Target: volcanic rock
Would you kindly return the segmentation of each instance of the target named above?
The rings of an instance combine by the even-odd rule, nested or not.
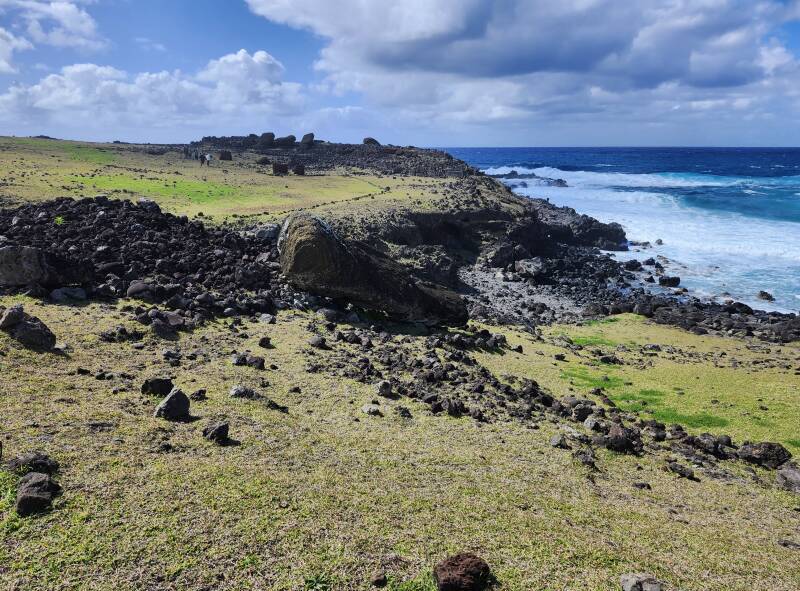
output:
[[[29,452],[12,459],[8,463],[8,469],[13,472],[20,473],[37,472],[47,474],[55,474],[59,469],[59,463],[45,454],[38,452]]]
[[[159,404],[154,413],[154,417],[172,421],[186,421],[190,419],[190,400],[181,390],[174,388]]]
[[[61,492],[61,487],[53,480],[49,474],[38,472],[30,472],[21,478],[18,485],[15,508],[18,515],[25,517],[37,513],[45,511],[49,509],[55,496]]]
[[[5,310],[0,318],[0,329],[6,332],[10,337],[29,349],[44,352],[53,350],[56,343],[56,337],[48,327],[39,319],[24,312],[21,304]]]
[[[11,287],[21,287],[36,285],[53,288],[76,283],[82,283],[88,279],[89,273],[85,266],[65,259],[50,252],[28,246],[5,246],[0,249],[0,285]]]
[[[800,467],[796,464],[792,462],[787,462],[777,471],[776,482],[779,487],[793,492],[800,493]]]
[[[463,324],[467,318],[466,304],[458,295],[443,288],[415,280],[405,268],[364,244],[344,241],[322,220],[308,214],[294,214],[284,223],[279,240],[281,270],[296,287],[324,296],[346,299],[363,308],[381,311],[398,320],[431,324]]]
[[[753,443],[748,442],[741,446],[737,452],[737,456],[743,460],[767,468],[776,469],[788,461],[792,456],[790,452],[784,447],[778,443],[767,442]]]
[[[227,442],[229,438],[229,424],[226,422],[217,422],[209,425],[203,429],[203,437],[209,440],[221,445]]]
[[[367,137],[363,139],[363,144],[366,145],[375,146],[379,146],[382,144],[375,139],[371,137]]]
[[[156,377],[152,378],[149,378],[144,381],[141,386],[141,393],[147,395],[166,396],[173,390],[174,386],[172,381],[170,378],[160,377]]]

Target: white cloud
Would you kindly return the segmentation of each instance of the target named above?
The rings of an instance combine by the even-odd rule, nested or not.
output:
[[[16,73],[17,71],[12,62],[14,52],[33,48],[32,45],[25,39],[14,35],[0,26],[0,74],[5,74]]]
[[[179,71],[145,72],[132,75],[112,67],[93,64],[77,64],[65,67],[59,73],[49,75],[32,85],[16,84],[0,97],[0,119],[26,130],[54,128],[83,137],[108,137],[108,132],[135,134],[139,139],[151,141],[156,137],[151,128],[166,128],[170,131],[209,127],[224,129],[225,125],[241,127],[242,123],[298,115],[305,105],[301,84],[281,81],[283,66],[266,52],[258,51],[252,54],[242,50],[211,61],[198,74],[190,75]]]
[[[49,2],[37,0],[6,0],[13,7],[19,8],[21,18],[27,23],[27,33],[34,42],[59,47],[71,47],[92,50],[100,49],[106,45],[106,41],[98,34],[96,22],[86,11],[74,2],[60,1]]]
[[[727,131],[745,110],[751,119],[769,118],[777,111],[797,119],[795,95],[790,90],[799,79],[797,58],[780,42],[775,30],[789,19],[800,18],[800,2],[777,0],[569,0],[400,0],[390,3],[355,0],[246,0],[252,12],[276,22],[311,31],[326,40],[316,66],[323,79],[318,88],[344,97],[354,92],[364,97],[366,107],[399,117],[405,124],[431,128],[431,133],[468,138],[484,123],[517,139],[532,129],[549,131],[551,137],[558,137],[557,126],[569,118],[569,126],[579,120],[586,128],[608,126],[622,120],[665,128],[697,125],[701,113],[712,129],[714,125]]]

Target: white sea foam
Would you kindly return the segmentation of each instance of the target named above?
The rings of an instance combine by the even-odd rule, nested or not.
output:
[[[681,202],[678,195],[671,195],[668,188],[703,187],[731,186],[744,183],[742,179],[689,174],[683,175],[603,173],[582,171],[564,171],[553,168],[538,168],[533,171],[540,176],[565,179],[569,186],[565,188],[544,186],[514,187],[516,193],[547,198],[556,205],[565,205],[607,222],[615,221],[622,224],[630,240],[655,242],[660,237],[665,243],[639,253],[634,252],[619,258],[662,255],[674,262],[671,271],[682,276],[682,283],[697,293],[717,294],[728,292],[738,299],[757,307],[787,311],[799,311],[795,295],[800,289],[800,223],[756,218],[736,213],[689,206]],[[798,183],[798,177],[782,177],[778,179],[759,179],[764,185]],[[754,296],[762,289],[769,291],[777,298],[773,304],[759,300]],[[527,170],[517,167],[498,167],[506,170],[494,174],[507,174],[513,169],[522,174]],[[759,198],[753,190],[750,198]]]

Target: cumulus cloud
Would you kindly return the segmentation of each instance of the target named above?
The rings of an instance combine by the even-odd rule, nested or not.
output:
[[[251,53],[242,50],[211,61],[200,71],[192,75],[177,71],[145,72],[132,75],[112,67],[93,64],[76,64],[62,68],[59,73],[49,75],[32,85],[16,84],[0,97],[0,119],[28,129],[68,129],[82,137],[96,137],[104,131],[137,130],[142,139],[154,139],[150,129],[165,127],[170,130],[209,126],[239,125],[241,121],[252,121],[261,118],[291,116],[303,110],[304,102],[301,84],[282,81],[283,66],[264,50]]]
[[[773,32],[790,19],[800,18],[800,2],[779,0],[574,0],[401,0],[389,4],[356,0],[247,0],[251,11],[273,21],[316,33],[327,41],[315,66],[323,76],[322,89],[335,94],[360,93],[371,107],[408,115],[408,120],[436,124],[447,130],[451,124],[479,125],[481,121],[518,123],[527,122],[552,123],[553,117],[566,116],[613,120],[617,115],[657,126],[669,120],[688,122],[700,109],[717,118],[740,117],[743,104],[755,115],[768,116],[771,109],[794,109],[786,93],[797,80],[798,60]]]

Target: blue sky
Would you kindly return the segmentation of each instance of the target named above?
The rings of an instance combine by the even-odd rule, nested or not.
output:
[[[209,134],[236,134],[272,130],[280,134],[315,131],[320,138],[358,142],[367,134],[399,145],[797,145],[800,131],[800,1],[789,0],[563,0],[257,0],[0,0],[0,134],[41,134],[90,140],[185,141]]]

